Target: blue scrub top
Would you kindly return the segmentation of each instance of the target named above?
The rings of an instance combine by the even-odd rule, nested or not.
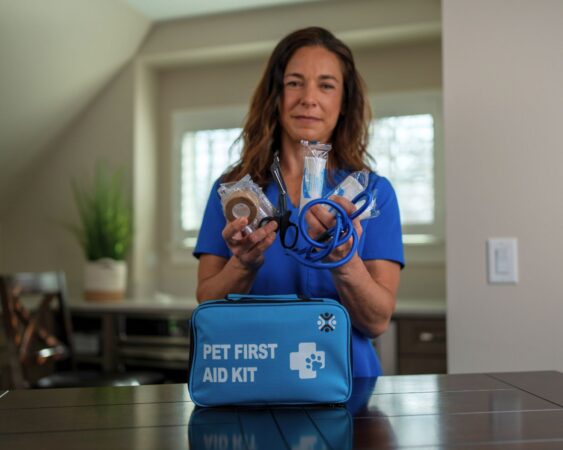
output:
[[[263,295],[284,294],[297,294],[307,297],[312,296],[340,300],[330,271],[309,268],[301,264],[287,254],[278,237],[266,251],[264,262],[257,274],[250,293]],[[358,246],[358,253],[363,260],[390,260],[404,266],[404,262],[400,216],[396,196],[392,186],[386,178],[380,176],[376,185],[376,199],[379,215],[375,218],[362,221],[363,233]],[[232,255],[222,237],[222,231],[226,223],[218,193],[219,181],[215,181],[205,211],[196,246],[193,253],[198,259],[201,254],[211,254],[229,259]],[[369,377],[381,375],[381,369],[379,361],[369,338],[354,328],[352,332],[353,360],[353,377]],[[330,192],[334,186],[344,179],[350,172],[341,170],[334,175],[334,184],[325,179],[324,195]],[[278,189],[274,182],[270,182],[263,191],[275,207],[278,199]],[[291,221],[297,224],[299,211],[288,199],[288,208],[291,212]],[[299,249],[305,245],[301,237],[297,244]]]

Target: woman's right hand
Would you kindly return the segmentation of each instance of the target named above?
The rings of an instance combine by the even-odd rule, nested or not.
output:
[[[248,222],[246,217],[241,217],[226,224],[222,232],[222,236],[231,252],[237,259],[245,270],[257,271],[263,263],[264,259],[264,253],[272,244],[276,237],[277,222],[273,221],[269,222],[264,226],[247,235],[243,235],[243,230],[247,225]]]

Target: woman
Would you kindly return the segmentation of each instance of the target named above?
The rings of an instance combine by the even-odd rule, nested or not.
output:
[[[301,140],[325,142],[333,144],[328,157],[325,188],[327,192],[351,172],[367,168],[367,129],[370,119],[362,80],[356,70],[350,49],[325,29],[313,27],[291,33],[276,46],[253,96],[249,113],[242,135],[243,149],[240,162],[220,179],[213,188],[206,210],[194,254],[199,260],[197,297],[199,302],[223,297],[228,293],[277,294],[297,294],[338,299],[348,310],[353,324],[353,373],[356,377],[377,376],[382,372],[370,340],[384,332],[394,311],[403,257],[400,220],[395,194],[389,182],[381,177],[377,185],[377,203],[380,214],[378,218],[365,221],[354,220],[354,226],[360,239],[357,251],[349,262],[332,270],[309,269],[285,254],[276,233],[277,223],[271,222],[248,235],[241,234],[248,220],[242,217],[229,223],[225,222],[217,190],[218,183],[238,180],[248,173],[256,183],[260,184],[273,205],[277,205],[278,191],[270,176],[269,168],[275,151],[279,150],[283,177],[286,184],[290,200],[291,220],[297,224],[304,161]],[[310,234],[316,236],[330,227],[332,218],[325,209],[317,205],[306,215]],[[351,249],[351,239],[331,252],[327,260],[339,260]],[[341,197],[334,198],[350,214],[355,208],[352,203]]]

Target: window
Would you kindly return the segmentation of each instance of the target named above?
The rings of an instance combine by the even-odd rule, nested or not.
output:
[[[181,222],[181,230],[185,234],[184,245],[190,247],[194,247],[208,197],[214,181],[223,173],[226,168],[236,162],[240,158],[241,146],[237,139],[242,131],[241,127],[228,129],[203,130],[186,132],[183,137],[181,145],[181,193],[180,200]]]
[[[240,158],[240,146],[232,145],[240,135],[242,123],[248,107],[244,105],[179,111],[175,112],[172,116],[173,155],[171,160],[172,174],[171,179],[172,205],[172,237],[171,248],[172,260],[178,262],[191,261],[191,250],[195,245],[204,210],[213,183],[228,166]]]
[[[379,96],[372,99],[375,120],[372,122],[369,151],[375,160],[377,172],[390,179],[396,191],[400,206],[406,243],[426,243],[440,240],[443,235],[442,218],[442,205],[443,192],[441,181],[442,166],[440,126],[440,97],[438,93],[408,94]],[[175,246],[185,248],[194,247],[204,210],[212,184],[227,167],[237,161],[240,155],[240,143],[235,143],[241,131],[240,125],[228,127],[230,123],[240,123],[244,114],[242,109],[235,109],[221,118],[214,112],[208,114],[196,113],[190,116],[185,113],[177,118],[175,129],[177,152],[174,166],[179,168],[175,181],[177,217],[174,222]]]
[[[390,94],[378,96],[371,99],[374,118],[370,131],[370,144],[369,151],[376,163],[376,169],[379,174],[389,178],[397,194],[403,227],[405,244],[412,244],[440,242],[443,238],[443,201],[444,197],[443,176],[443,154],[441,130],[441,97],[439,92]]]
[[[395,189],[399,202],[402,222],[405,226],[433,224],[435,219],[434,158],[434,121],[432,115],[428,114],[388,117],[377,119],[372,122],[369,152],[376,162],[376,168],[378,173],[389,178]]]

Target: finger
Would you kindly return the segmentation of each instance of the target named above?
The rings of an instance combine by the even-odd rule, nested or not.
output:
[[[242,231],[247,224],[247,217],[241,217],[227,223],[222,232],[224,238],[228,238],[232,236],[238,232],[242,232]]]
[[[357,217],[353,220],[353,224],[359,241],[363,233],[363,228],[360,221],[359,217]]]
[[[276,236],[273,232],[264,239],[258,243],[253,247],[246,253],[245,258],[253,261],[257,261],[261,260],[264,256],[265,251],[272,245],[275,240]]]
[[[329,198],[340,206],[346,211],[347,215],[350,215],[357,209],[355,204],[343,197],[339,196],[332,196],[334,197]]]
[[[250,247],[252,247],[261,241],[267,236],[272,233],[277,229],[277,224],[274,220],[262,227],[256,230],[246,237]]]
[[[222,236],[225,241],[229,244],[235,245],[241,240],[242,236],[242,230],[246,227],[247,223],[247,217],[240,217],[233,221],[228,223],[225,227],[222,232]]]
[[[314,206],[308,210],[312,213],[310,214],[323,226],[324,230],[333,226],[335,221],[334,214],[327,209],[328,205],[322,206],[319,204]]]
[[[319,235],[321,235],[334,226],[335,222],[334,216],[323,207],[319,205],[315,205],[306,214],[305,218],[307,225],[307,229],[308,235],[314,239],[317,239]]]
[[[260,266],[264,258],[264,253],[273,243],[277,235],[273,232],[270,232],[264,239],[260,240],[257,244],[250,248],[241,249],[237,249],[237,253],[236,255],[244,264],[252,266]]]
[[[326,231],[327,227],[310,211],[305,214],[305,222],[306,220],[308,234],[312,237],[314,237],[325,231]]]
[[[240,241],[236,244],[237,250],[236,256],[242,257],[247,253],[270,234],[272,234],[275,240],[275,234],[274,232],[277,228],[277,222],[271,222],[246,236]]]
[[[261,255],[272,245],[276,238],[276,234],[275,233],[271,233],[253,247],[249,250],[248,255],[252,255],[255,258],[257,254]]]
[[[275,221],[271,221],[264,227],[263,228],[268,234],[273,233],[278,229],[278,223]]]

